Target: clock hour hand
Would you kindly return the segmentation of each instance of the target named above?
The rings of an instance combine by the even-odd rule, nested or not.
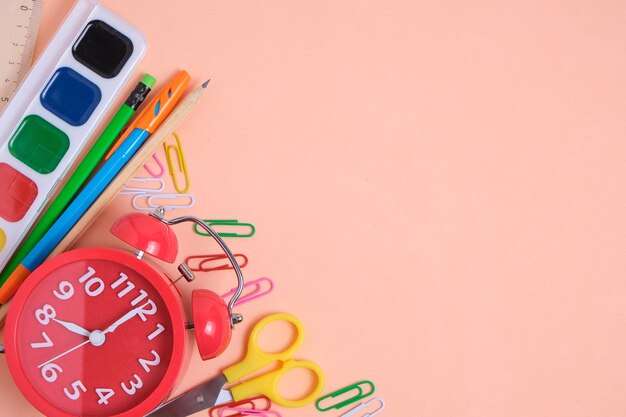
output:
[[[89,337],[91,332],[81,327],[80,326],[70,322],[64,321],[54,318],[51,319],[53,320],[72,332],[86,337]]]
[[[103,329],[102,334],[109,333],[115,331],[117,327],[129,320],[135,316],[146,306],[151,303],[149,302],[142,305],[131,310],[125,314],[120,318],[113,323],[104,330]]]

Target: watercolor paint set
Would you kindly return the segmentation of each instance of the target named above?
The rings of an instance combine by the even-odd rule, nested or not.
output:
[[[0,269],[6,264],[25,236],[65,175],[85,146],[145,53],[146,43],[139,30],[106,8],[91,0],[79,0],[31,69],[0,118]]]

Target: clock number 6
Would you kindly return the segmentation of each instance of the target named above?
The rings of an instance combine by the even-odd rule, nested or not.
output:
[[[88,272],[79,278],[79,283],[85,283],[85,291],[90,297],[94,297],[100,295],[104,291],[105,285],[101,278],[97,277],[89,278],[96,273],[94,268],[88,266]]]
[[[44,379],[45,380],[50,383],[54,382],[57,378],[59,373],[62,373],[63,371],[61,367],[53,363],[50,363],[44,366],[43,366],[41,370],[41,374]]]
[[[49,304],[45,304],[41,309],[37,309],[35,312],[35,316],[38,321],[43,325],[48,325],[51,319],[56,317],[56,312],[54,308],[50,305]]]
[[[77,400],[80,396],[81,395],[79,389],[84,392],[88,391],[82,382],[83,381],[77,380],[71,384],[72,387],[74,391],[72,394],[67,388],[62,389],[67,397],[72,400]]]

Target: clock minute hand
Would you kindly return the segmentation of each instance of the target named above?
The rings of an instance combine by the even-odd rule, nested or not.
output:
[[[38,368],[41,368],[54,361],[60,358],[89,343],[90,341],[91,340],[87,340],[73,347],[74,348],[69,349],[61,354],[60,354],[49,360],[39,365],[38,364]]]
[[[54,318],[51,319],[53,320],[72,332],[78,334],[82,336],[89,337],[91,332],[81,327],[80,326],[70,322],[64,321]]]
[[[142,305],[131,310],[125,314],[120,318],[113,323],[101,332],[104,334],[115,331],[117,327],[129,320],[139,313],[143,308],[150,303],[146,303]]]

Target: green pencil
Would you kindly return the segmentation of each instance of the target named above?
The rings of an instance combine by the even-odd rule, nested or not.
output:
[[[63,212],[68,205],[102,159],[109,148],[149,93],[156,81],[151,75],[145,74],[125,102],[116,113],[88,153],[50,206],[24,241],[0,275],[0,286],[4,284],[9,276]]]

